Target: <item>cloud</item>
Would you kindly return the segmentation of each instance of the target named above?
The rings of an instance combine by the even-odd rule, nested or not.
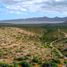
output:
[[[1,3],[4,4],[4,9],[5,7],[7,11],[11,13],[16,12],[14,13],[18,12],[16,13],[29,12],[45,12],[43,13],[48,12],[57,12],[62,13],[60,12],[65,13],[67,13],[67,1],[65,0],[0,0]]]

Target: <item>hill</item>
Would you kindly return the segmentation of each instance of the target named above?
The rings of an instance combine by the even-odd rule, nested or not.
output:
[[[32,31],[33,32],[28,31],[24,29],[9,27],[4,27],[6,28],[3,27],[1,28],[0,29],[0,60],[1,58],[4,62],[4,60],[10,62],[14,62],[12,61],[16,58],[22,57],[21,58],[29,57],[28,61],[29,60],[30,62],[32,58],[36,56],[41,58],[43,60],[47,59],[47,55],[49,55],[49,59],[51,59],[51,49],[44,48],[41,44],[42,44],[39,39],[39,36],[41,36],[40,33]],[[47,50],[47,54],[46,52]]]
[[[60,58],[61,60],[62,58],[63,62],[62,64],[67,61],[67,59],[64,58],[67,57],[66,49],[67,49],[67,26],[63,27],[65,26],[62,24],[54,24],[40,25],[42,26],[36,25],[37,26],[33,25],[32,26],[30,25],[31,26],[28,25],[24,26],[26,25],[22,25],[18,24],[20,25],[6,24],[8,25],[3,24],[1,25],[0,26],[0,62],[5,62],[11,64],[15,63],[14,62],[18,63],[24,61],[29,63],[33,65],[34,66],[36,64],[41,65],[45,62],[46,64],[46,62],[50,64],[52,63],[50,62],[58,64],[58,63],[62,63],[61,62]]]

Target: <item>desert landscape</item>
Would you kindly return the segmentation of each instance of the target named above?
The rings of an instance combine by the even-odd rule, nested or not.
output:
[[[50,24],[38,25],[39,24],[35,25],[31,24],[32,25],[25,25],[27,26],[18,24],[13,25],[9,24],[2,24],[4,25],[0,25],[0,65],[2,65],[2,67],[21,67],[19,66],[24,67],[43,67],[48,65],[50,67],[50,66],[53,67],[58,67],[63,66],[67,64],[67,30],[65,25],[67,24],[52,24],[54,25]],[[22,66],[24,65],[29,65],[27,66]]]
[[[67,0],[0,0],[0,67],[67,67]]]

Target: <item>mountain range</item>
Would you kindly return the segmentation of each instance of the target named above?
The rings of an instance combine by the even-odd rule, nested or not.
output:
[[[15,23],[20,24],[33,24],[46,23],[61,23],[67,21],[67,17],[59,18],[61,17],[48,18],[50,17],[39,17],[35,18],[31,18],[23,19],[19,19],[7,20],[1,20],[0,23],[12,23],[17,24]]]

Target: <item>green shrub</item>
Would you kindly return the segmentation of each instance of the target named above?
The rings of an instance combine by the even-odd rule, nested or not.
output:
[[[0,51],[0,57],[2,57],[4,52],[1,48]]]
[[[61,62],[59,60],[55,60],[53,59],[51,63],[52,65],[52,67],[59,67],[57,65]]]
[[[18,58],[14,58],[14,60],[19,61],[21,61],[25,59],[24,57],[20,57]]]
[[[38,64],[42,63],[40,58],[36,56],[37,57],[33,57],[32,61],[35,63],[40,63]]]
[[[43,63],[41,67],[52,67],[51,63]]]
[[[46,61],[40,66],[43,67],[59,67],[57,65],[58,63],[54,61]]]
[[[18,67],[18,63],[14,62],[14,67]]]
[[[55,63],[60,64],[60,60],[55,60],[53,59],[51,63]]]
[[[23,61],[25,62],[20,62],[19,65],[21,65],[23,67],[31,67],[31,64],[27,63],[29,62]]]
[[[58,67],[57,64],[58,63],[52,63],[52,67]]]
[[[0,67],[10,67],[9,64],[5,63],[0,63]]]
[[[66,61],[63,63],[67,64],[67,61]]]

